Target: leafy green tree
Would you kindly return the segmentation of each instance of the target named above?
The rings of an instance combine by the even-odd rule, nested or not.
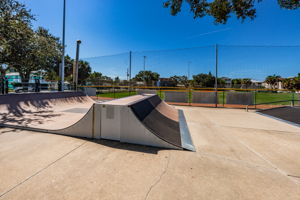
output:
[[[193,79],[196,85],[200,87],[210,87],[210,88],[214,87],[215,83],[215,78],[210,71],[208,74],[202,73],[193,76]]]
[[[81,60],[79,60],[78,67],[78,85],[85,84],[91,74],[91,68],[89,63],[85,61]],[[65,76],[67,81],[72,82],[73,78],[73,67],[75,60],[70,57],[69,55],[65,56]],[[56,70],[58,74],[59,69],[57,65]]]
[[[266,77],[265,82],[270,85],[272,89],[275,89],[275,87],[280,80],[282,78],[279,76],[274,74],[274,75]]]
[[[185,2],[189,4],[191,12],[193,12],[195,18],[201,18],[205,16],[211,16],[215,19],[215,23],[225,24],[232,15],[235,15],[239,19],[244,20],[248,18],[253,19],[256,17],[256,10],[255,5],[263,0],[166,0],[163,7],[170,8],[171,12],[170,14],[174,16],[181,12],[182,4]],[[290,9],[296,9],[300,7],[300,0],[278,0],[278,4],[279,4],[281,8]]]
[[[171,80],[175,82],[176,86],[179,85],[183,85],[185,87],[189,87],[190,83],[190,81],[189,81],[187,76],[173,76],[169,78],[171,79]]]
[[[117,75],[117,78],[116,76],[114,80],[115,84],[119,84],[120,83],[120,79]]]
[[[98,72],[93,71],[95,72],[91,73],[87,80],[89,82],[93,85],[95,85],[99,84],[102,78],[102,73]]]
[[[153,83],[159,80],[160,75],[158,73],[150,71],[140,71],[133,79],[133,80],[138,81],[143,81],[149,86],[153,85]]]
[[[7,68],[13,69],[20,74],[22,82],[28,82],[32,71],[53,71],[53,69],[58,63],[59,56],[61,55],[61,46],[59,42],[59,38],[55,37],[49,33],[49,31],[41,27],[39,27],[35,32],[32,28],[31,23],[34,19],[34,18],[30,11],[22,4],[15,0],[1,0],[0,5],[0,67],[3,75]],[[50,77],[54,79],[54,76]]]
[[[249,87],[253,84],[252,83],[251,79],[247,78],[245,78],[241,80],[242,87],[248,88]]]
[[[242,79],[233,79],[231,80],[232,86],[232,87],[236,88],[240,88],[242,84]]]
[[[283,79],[282,84],[283,82],[283,87],[286,89],[298,89],[296,90],[300,89],[300,74],[299,72],[297,77],[289,78],[287,78]]]
[[[32,46],[29,45],[33,37],[34,33],[31,28],[31,22],[34,18],[30,11],[31,10],[26,9],[25,5],[15,0],[1,0],[0,3],[0,62],[0,66],[1,74],[5,75],[5,71],[12,66],[23,65],[24,63],[23,61],[24,57],[28,56]]]

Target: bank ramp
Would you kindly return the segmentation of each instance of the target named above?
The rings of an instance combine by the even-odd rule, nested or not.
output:
[[[81,93],[50,93],[51,98],[47,100],[47,94],[26,94],[26,101],[22,102],[22,96],[13,96],[18,99],[18,111],[15,115],[10,112],[10,118],[4,117],[11,106],[9,102],[9,94],[5,98],[5,105],[0,102],[1,112],[1,126],[41,132],[52,133],[79,137],[114,140],[122,142],[166,148],[177,149],[195,150],[188,128],[183,112],[167,104],[156,95],[138,95],[109,101],[100,103],[95,102]],[[36,117],[38,113],[51,112],[54,117],[52,118],[47,115],[37,123],[33,120],[25,123],[19,123],[25,115],[28,119]],[[39,99],[37,104],[35,99]]]

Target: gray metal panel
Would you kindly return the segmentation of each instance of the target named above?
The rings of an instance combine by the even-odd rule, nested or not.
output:
[[[184,103],[188,103],[188,94],[187,92],[183,92],[169,91],[165,91],[165,101],[168,102],[173,102]]]
[[[121,120],[120,115],[120,111],[122,106],[114,105],[101,105],[101,138],[106,139],[115,140],[119,141],[120,139],[121,130],[120,127]]]
[[[217,93],[215,92],[193,92],[192,95],[192,103],[197,103],[210,104],[214,104],[218,103],[218,99],[216,97]]]
[[[226,104],[230,104],[247,105],[252,105],[254,102],[254,96],[252,92],[228,92],[226,98]]]
[[[137,92],[138,95],[149,94],[157,94],[157,91],[156,90],[144,89],[138,89]]]
[[[189,150],[192,151],[196,151],[188,128],[184,114],[182,110],[179,110],[179,118],[180,126],[181,140],[183,149]]]
[[[129,107],[123,107],[121,113],[121,128],[122,132],[121,133],[121,142],[122,142],[145,145],[157,147],[176,149],[180,149],[162,140],[157,137],[146,128],[136,117],[132,111]]]
[[[93,129],[94,133],[94,138],[99,139],[101,139],[101,105],[99,104],[94,104],[94,125]]]

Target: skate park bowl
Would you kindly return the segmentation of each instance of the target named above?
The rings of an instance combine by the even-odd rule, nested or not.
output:
[[[1,116],[0,121],[0,126],[18,129],[57,134],[94,139],[104,139],[122,142],[171,149],[182,149],[194,151],[195,150],[183,112],[167,104],[154,94],[137,95],[100,103],[94,101],[83,93],[79,92],[51,92],[47,93],[12,94],[1,96],[0,107]]]

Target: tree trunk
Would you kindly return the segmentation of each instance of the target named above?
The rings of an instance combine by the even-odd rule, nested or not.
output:
[[[29,86],[30,76],[30,72],[26,72],[24,73],[20,73],[21,81],[23,89],[23,90],[28,92]]]

